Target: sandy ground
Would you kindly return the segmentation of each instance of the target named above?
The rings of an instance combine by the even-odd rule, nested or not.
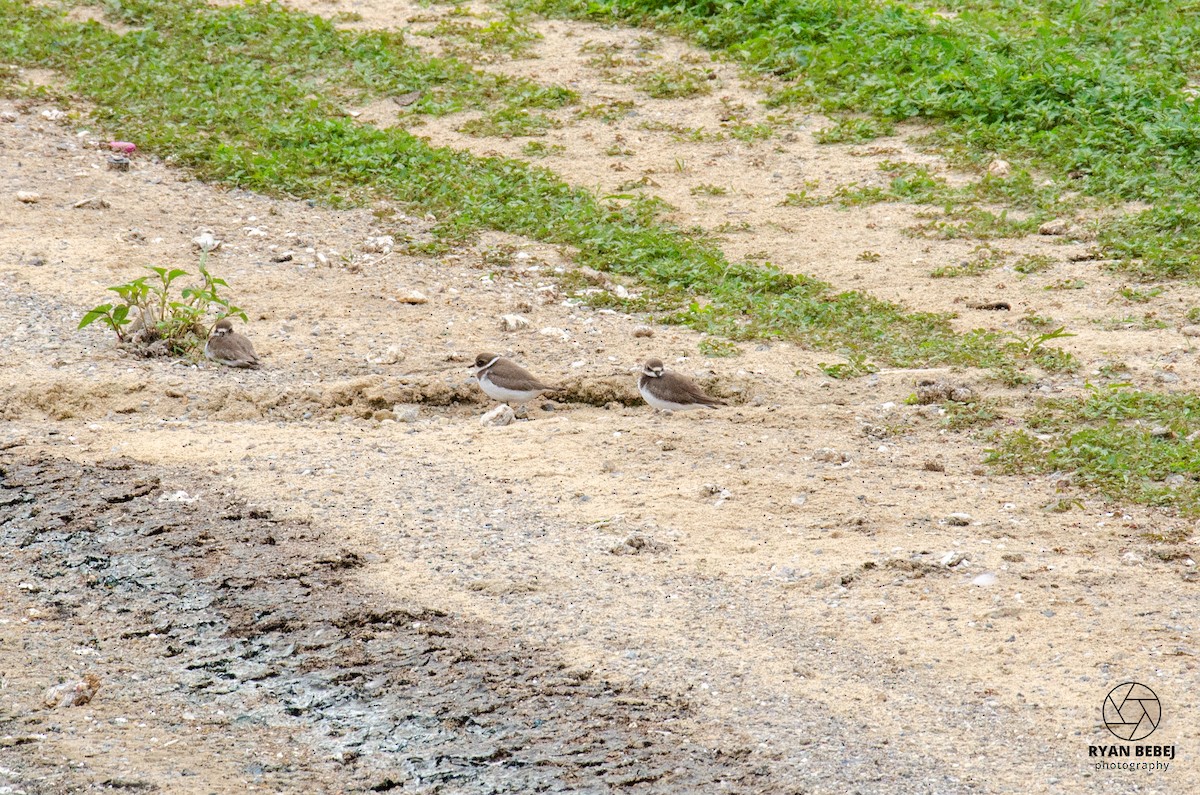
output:
[[[584,710],[636,734],[660,719],[673,757],[651,777],[590,776],[584,764],[548,774],[550,791],[917,792],[1194,792],[1199,787],[1194,524],[1154,510],[1109,504],[1045,478],[999,477],[984,470],[982,435],[946,429],[936,408],[904,405],[919,377],[952,377],[1004,402],[1008,427],[1042,394],[1077,392],[1102,362],[1126,361],[1132,381],[1163,390],[1196,388],[1195,352],[1176,330],[1106,329],[1133,310],[1112,297],[1121,283],[1094,261],[1067,262],[1066,253],[1087,245],[1040,238],[996,243],[1007,251],[1054,253],[1054,270],[1019,280],[1012,271],[951,280],[928,278],[932,265],[961,260],[976,244],[905,237],[913,209],[891,204],[852,210],[776,207],[802,177],[837,183],[868,179],[880,157],[812,143],[818,119],[794,119],[793,140],[693,145],[593,121],[567,125],[547,136],[571,154],[545,163],[575,183],[606,186],[619,177],[597,154],[620,132],[638,153],[622,160],[634,176],[649,170],[684,221],[709,226],[746,218],[752,231],[728,236],[731,257],[763,249],[775,263],[917,307],[963,311],[962,325],[1013,328],[1022,310],[1051,315],[1078,335],[1065,343],[1086,364],[1079,375],[1044,379],[1032,389],[1004,390],[978,372],[888,371],[848,382],[825,379],[816,365],[833,357],[782,343],[747,345],[736,359],[704,359],[696,333],[657,325],[651,338],[633,334],[648,319],[589,309],[563,292],[554,276],[571,263],[552,248],[496,234],[440,259],[363,251],[369,236],[421,237],[430,222],[371,210],[335,211],[205,186],[140,154],[130,172],[109,171],[86,119],[46,120],[47,106],[0,102],[18,121],[0,124],[0,456],[10,494],[59,471],[65,494],[87,493],[97,466],[124,460],[157,485],[127,502],[147,511],[183,490],[216,522],[228,501],[252,504],[296,529],[295,561],[356,556],[315,602],[262,575],[264,592],[315,622],[360,606],[445,614],[450,636],[488,639],[470,652],[486,666],[530,648],[533,670],[567,670],[674,711],[639,721],[629,705],[582,696],[543,704],[547,722]],[[132,781],[164,792],[357,791],[391,781],[397,791],[528,791],[532,779],[490,779],[484,753],[453,780],[422,764],[387,766],[403,749],[346,757],[313,711],[234,721],[282,698],[235,674],[227,693],[186,681],[194,651],[174,664],[164,645],[123,638],[107,606],[152,612],[135,596],[37,584],[58,552],[18,543],[33,519],[15,497],[2,518],[13,541],[0,616],[0,730],[6,736],[0,783],[16,792],[68,792]],[[207,229],[225,242],[209,266],[231,283],[265,367],[256,373],[125,355],[99,327],[74,332],[80,314],[148,263],[196,269],[192,238]],[[1168,772],[1097,771],[1087,746],[1110,743],[1099,713],[1106,692],[1131,679],[1156,689],[1165,719],[1149,741],[1178,748]],[[571,385],[562,401],[532,406],[529,420],[495,429],[477,423],[488,404],[469,380],[468,362],[485,349],[506,352],[547,380]],[[534,58],[489,66],[620,98],[627,86],[584,74],[578,43],[591,40],[633,41],[643,33],[544,21]],[[705,382],[734,404],[712,413],[657,416],[633,397],[634,369],[649,355]],[[725,94],[763,113],[732,67],[715,63],[719,88],[698,100],[653,101],[631,93],[645,112],[710,126]],[[382,652],[368,661],[386,680],[388,715],[422,714],[438,688],[413,688],[396,674],[407,658]],[[106,682],[90,705],[50,711],[40,706],[43,689],[87,670]],[[163,560],[182,582],[195,562],[116,532],[100,555]],[[522,142],[461,136],[457,119],[426,125],[434,141],[511,154]],[[357,10],[365,23],[404,26],[409,5],[314,3],[317,11]],[[1194,301],[1194,286],[1172,285],[1147,308],[1176,322]],[[228,639],[238,625],[209,566],[199,579],[225,616],[204,637]],[[501,766],[515,770],[560,740],[531,736]],[[219,547],[245,557],[252,532],[211,531]],[[969,313],[958,298],[1012,301],[1014,313]],[[1069,276],[1088,283],[1066,297],[1042,284]],[[522,313],[530,327],[501,333],[500,314]],[[730,185],[724,197],[692,197],[698,183]],[[201,727],[182,712],[201,708],[225,713]],[[1062,497],[1082,500],[1067,514],[1043,510]],[[624,734],[615,756],[633,756],[639,737]],[[684,45],[666,40],[652,52],[674,58]],[[901,140],[881,144],[933,163]],[[695,164],[687,174],[668,174],[675,157]],[[416,289],[429,298],[416,306],[396,300]],[[161,687],[139,685],[140,670],[153,672]],[[883,255],[878,263],[855,259],[866,248]],[[262,760],[280,753],[288,760],[267,771]],[[718,763],[688,779],[701,757]],[[73,208],[97,196],[107,209]]]

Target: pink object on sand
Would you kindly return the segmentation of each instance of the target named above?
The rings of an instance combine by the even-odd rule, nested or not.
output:
[[[111,141],[107,143],[111,150],[115,152],[120,152],[126,154],[132,154],[137,148],[135,144],[127,141]]]

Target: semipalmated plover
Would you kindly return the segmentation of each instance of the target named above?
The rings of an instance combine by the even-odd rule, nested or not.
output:
[[[677,411],[724,406],[725,402],[707,395],[688,378],[678,373],[664,369],[663,361],[654,358],[647,360],[638,380],[638,389],[645,401],[653,408],[664,411]]]
[[[493,353],[480,353],[475,360],[476,375],[481,389],[494,400],[508,404],[522,404],[536,397],[543,392],[558,391],[559,387],[547,386],[526,370],[509,359]]]
[[[233,331],[232,322],[226,318],[217,322],[205,346],[205,357],[228,367],[249,368],[258,368],[260,364],[252,343],[248,338]]]

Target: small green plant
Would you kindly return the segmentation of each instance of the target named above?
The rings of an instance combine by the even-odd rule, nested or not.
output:
[[[710,337],[700,341],[698,347],[702,354],[709,357],[720,358],[731,357],[739,355],[741,351],[736,344],[728,340]]]
[[[1017,322],[1035,329],[1043,330],[1051,328],[1055,324],[1055,320],[1051,317],[1038,315],[1031,310],[1017,320]]]
[[[93,308],[84,314],[77,329],[83,329],[95,322],[101,322],[115,332],[120,343],[136,342],[147,346],[162,341],[168,354],[187,355],[205,342],[212,324],[225,317],[236,316],[247,319],[246,313],[219,293],[219,288],[229,287],[226,281],[211,274],[205,266],[206,255],[202,255],[198,270],[202,281],[198,286],[176,288],[177,281],[189,275],[185,270],[148,266],[151,273],[124,284],[108,288],[120,297],[122,303],[106,303]]]
[[[1154,287],[1147,290],[1139,290],[1125,285],[1117,290],[1118,294],[1130,303],[1147,303],[1162,293],[1163,289],[1160,287]]]
[[[889,122],[869,118],[849,117],[842,117],[832,126],[818,131],[814,134],[814,138],[819,144],[860,143],[880,137],[893,134],[895,130],[894,125]]]
[[[787,193],[785,198],[779,206],[792,207],[813,207],[820,206],[830,203],[831,199],[814,195],[819,186],[819,180],[806,180],[800,190]]]
[[[976,247],[970,259],[964,261],[956,265],[942,266],[931,272],[931,278],[952,278],[962,276],[978,276],[1004,264],[1010,253],[985,244]]]
[[[947,401],[941,405],[945,412],[943,419],[944,426],[951,430],[962,430],[970,428],[990,425],[1003,417],[999,410],[998,401],[986,399],[966,403]]]
[[[872,263],[880,261],[882,256],[880,253],[869,250],[864,250],[856,256],[857,261]]]
[[[466,121],[458,128],[459,132],[476,137],[487,137],[491,136],[512,137],[543,136],[549,130],[561,126],[560,122],[542,113],[535,113],[523,108],[510,106],[501,108],[483,117]]]
[[[696,70],[688,69],[678,64],[671,64],[631,78],[637,87],[652,98],[663,99],[685,98],[710,93],[711,87],[706,74]]]
[[[1007,344],[1009,348],[1015,350],[1021,357],[1035,359],[1054,349],[1046,348],[1046,343],[1055,340],[1072,337],[1077,335],[1065,331],[1065,327],[1061,326],[1050,331],[1024,337],[1016,337]]]
[[[768,124],[760,123],[755,124],[735,123],[724,127],[729,137],[749,144],[770,139],[775,133],[774,128]]]
[[[1083,289],[1087,283],[1079,279],[1074,279],[1066,278],[1055,281],[1045,286],[1044,290],[1068,290]]]
[[[593,105],[587,106],[576,112],[576,119],[597,119],[610,124],[628,116],[635,109],[635,103],[627,100],[612,100]]]
[[[885,188],[878,186],[860,186],[856,183],[840,186],[834,191],[833,196],[842,207],[854,207],[890,201],[892,197]]]
[[[1027,275],[1041,272],[1050,268],[1054,261],[1050,256],[1033,254],[1023,256],[1014,263],[1013,268],[1016,272]]]
[[[839,379],[846,379],[858,377],[878,372],[878,366],[868,361],[865,354],[859,353],[848,354],[847,362],[834,364],[818,363],[818,367],[830,378]]]
[[[1133,315],[1117,318],[1095,319],[1094,323],[1108,330],[1129,330],[1133,329],[1144,330],[1151,330],[1167,328],[1170,324],[1152,312],[1147,312],[1139,316]]]
[[[565,152],[565,146],[557,144],[547,144],[541,141],[531,141],[522,146],[521,152],[528,157],[545,157],[559,155]]]
[[[1084,503],[1078,498],[1065,498],[1053,500],[1042,508],[1049,513],[1067,513],[1074,509],[1084,510]]]
[[[605,150],[605,155],[612,157],[625,157],[632,156],[636,154],[634,150],[620,143],[614,143]]]
[[[690,194],[695,195],[722,196],[728,194],[728,189],[721,186],[710,184],[700,184],[690,189]]]
[[[752,225],[747,221],[743,220],[738,222],[726,221],[716,226],[713,231],[717,234],[744,233],[753,231]]]

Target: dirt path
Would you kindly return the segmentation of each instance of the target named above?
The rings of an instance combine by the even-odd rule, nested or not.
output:
[[[935,408],[904,405],[920,372],[890,371],[848,382],[826,380],[815,365],[831,358],[782,343],[748,347],[734,360],[697,357],[698,335],[672,327],[635,337],[644,321],[571,303],[553,276],[565,261],[552,249],[497,235],[437,260],[362,250],[378,233],[424,235],[427,222],[363,210],[338,212],[208,187],[142,157],[130,173],[110,172],[78,123],[43,119],[47,106],[0,104],[20,117],[0,127],[0,431],[8,492],[41,494],[6,505],[2,707],[3,735],[23,738],[0,765],[0,787],[60,793],[128,779],[167,791],[357,791],[392,780],[400,791],[587,790],[778,792],[1100,791],[1187,792],[1197,788],[1195,525],[1145,508],[1118,513],[1097,499],[1061,515],[1042,508],[1067,496],[1054,477],[1030,480],[985,474],[982,437],[947,430]],[[146,263],[196,268],[190,238],[207,228],[225,241],[210,266],[232,284],[266,368],[251,374],[122,356],[100,329],[73,332],[81,313]],[[1154,686],[1166,716],[1153,741],[1180,749],[1170,773],[1144,777],[1095,771],[1086,746],[1106,742],[1098,710],[1109,688],[1131,678]],[[487,348],[507,351],[547,380],[572,384],[568,399],[504,429],[479,426],[485,403],[466,377],[469,359]],[[650,354],[708,382],[736,404],[713,414],[663,417],[632,403],[633,368]],[[1195,357],[1160,331],[1083,334],[1070,342],[1089,363],[1109,354],[1107,340],[1124,340],[1140,380],[1169,365],[1188,388]],[[411,684],[406,662],[428,643],[474,657],[470,676],[516,688],[484,691],[497,711],[455,726],[467,681],[453,664],[435,665],[427,688]],[[90,706],[49,712],[37,706],[42,689],[88,668],[108,682]],[[100,479],[111,489],[158,477],[152,490],[123,503],[74,498]],[[1007,402],[1012,425],[1037,393],[1000,389],[971,375],[942,373]],[[22,546],[37,517],[53,518],[45,483],[59,501],[92,507]],[[177,597],[198,601],[158,637],[121,637],[132,620],[152,628]],[[222,511],[243,501],[271,515],[232,530]],[[345,760],[352,725],[391,726],[362,740],[373,751]],[[197,512],[198,526],[143,533],[147,522]],[[336,696],[287,715],[287,704],[320,686]],[[578,738],[615,731],[593,776],[598,750]],[[527,315],[528,329],[499,332],[499,314]],[[301,637],[328,628],[332,644],[305,650]],[[1046,390],[1081,388],[1086,374],[1043,383]],[[899,283],[873,277],[861,286],[886,297]],[[85,571],[115,577],[102,599]],[[346,624],[359,607],[390,618]],[[108,209],[73,209],[77,200],[102,196]],[[258,543],[270,522],[281,522],[275,546]],[[429,616],[431,635],[396,616]],[[396,302],[411,289],[429,296],[425,305]],[[296,623],[263,629],[271,609]],[[384,739],[412,742],[414,763]],[[129,472],[94,469],[118,460],[136,462]],[[38,203],[15,201],[17,190],[39,191]],[[297,570],[307,571],[308,592],[295,593]],[[158,502],[181,490],[198,503]]]

